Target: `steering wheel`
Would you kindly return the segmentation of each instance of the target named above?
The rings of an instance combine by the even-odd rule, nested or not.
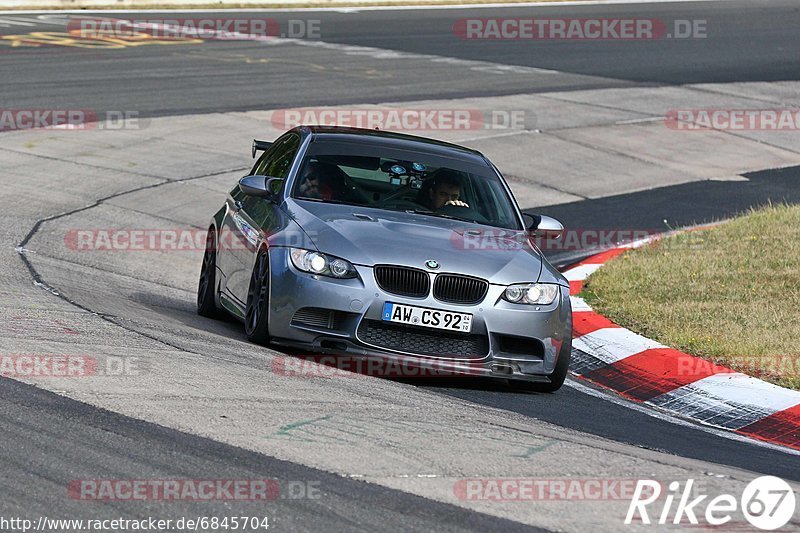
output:
[[[381,200],[378,204],[378,206],[383,207],[386,205],[391,205],[390,202],[406,194],[409,190],[413,190],[411,181],[393,192]],[[404,199],[400,201],[405,201]]]
[[[488,219],[477,211],[475,208],[455,205],[445,205],[437,211],[441,213],[463,219],[465,219],[484,224],[488,223]]]
[[[349,195],[351,201],[359,202],[365,205],[369,205],[371,201],[368,195],[362,190],[360,186],[355,183],[348,175],[345,175],[344,180],[344,184],[346,188],[345,194]]]

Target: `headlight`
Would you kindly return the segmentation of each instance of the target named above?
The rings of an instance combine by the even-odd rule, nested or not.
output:
[[[314,274],[337,278],[354,278],[358,276],[353,265],[349,262],[343,259],[334,257],[314,251],[292,248],[290,252],[291,261],[296,268],[302,271]]]
[[[517,284],[507,287],[503,295],[504,299],[512,303],[528,304],[533,305],[548,305],[552,303],[559,293],[559,286],[554,284],[526,283],[528,284]]]

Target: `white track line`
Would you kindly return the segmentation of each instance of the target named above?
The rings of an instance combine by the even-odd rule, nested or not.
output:
[[[286,38],[275,38],[261,41],[265,46],[276,46],[292,44],[308,47],[325,49],[340,52],[345,55],[370,57],[375,59],[384,60],[407,59],[426,60],[436,64],[442,64],[463,66],[475,71],[494,73],[500,75],[516,74],[523,75],[543,74],[547,75],[558,74],[563,72],[543,68],[504,64],[478,60],[473,60],[430,54],[422,54],[375,47],[334,43],[321,40],[313,40]]]
[[[4,27],[17,26],[25,26],[29,27],[35,25],[35,23],[28,22],[20,19],[12,19],[0,18],[0,26]]]
[[[352,6],[330,7],[300,8],[229,8],[207,9],[183,9],[179,6],[163,9],[92,9],[88,7],[84,10],[10,10],[0,11],[0,14],[29,14],[74,13],[78,14],[97,13],[119,13],[123,14],[140,13],[190,12],[208,13],[229,12],[296,12],[305,11],[351,13],[356,13],[360,11],[422,10],[475,9],[522,7],[526,8],[572,6],[632,5],[639,4],[658,4],[700,2],[725,2],[731,0],[577,0],[570,0],[557,2],[533,2],[482,4],[464,4],[421,6],[417,5],[411,6],[400,5],[396,6]]]
[[[30,22],[34,25],[49,25],[66,26],[68,23],[71,17],[67,16],[58,16],[54,17],[45,15],[34,17],[19,17],[15,16],[12,20]]]

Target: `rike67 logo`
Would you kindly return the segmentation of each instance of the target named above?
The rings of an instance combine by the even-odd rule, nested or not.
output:
[[[730,523],[738,509],[750,525],[761,530],[774,530],[785,526],[792,518],[795,512],[796,500],[792,487],[783,479],[772,476],[762,476],[751,481],[744,489],[739,499],[730,494],[721,494],[712,498],[707,494],[699,493],[694,488],[694,480],[690,478],[682,488],[679,481],[670,482],[666,494],[662,494],[662,485],[656,480],[638,480],[624,523],[630,526],[635,520],[645,524],[665,525],[671,523],[676,525],[686,523],[696,525],[700,523],[698,517],[703,518],[708,525],[719,526]]]

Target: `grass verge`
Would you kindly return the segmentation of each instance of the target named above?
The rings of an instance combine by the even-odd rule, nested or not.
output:
[[[620,325],[666,345],[783,386],[800,389],[800,206],[772,205],[748,213],[714,228],[687,232],[669,237],[643,248],[629,251],[613,260],[589,278],[582,295],[594,309]]]

